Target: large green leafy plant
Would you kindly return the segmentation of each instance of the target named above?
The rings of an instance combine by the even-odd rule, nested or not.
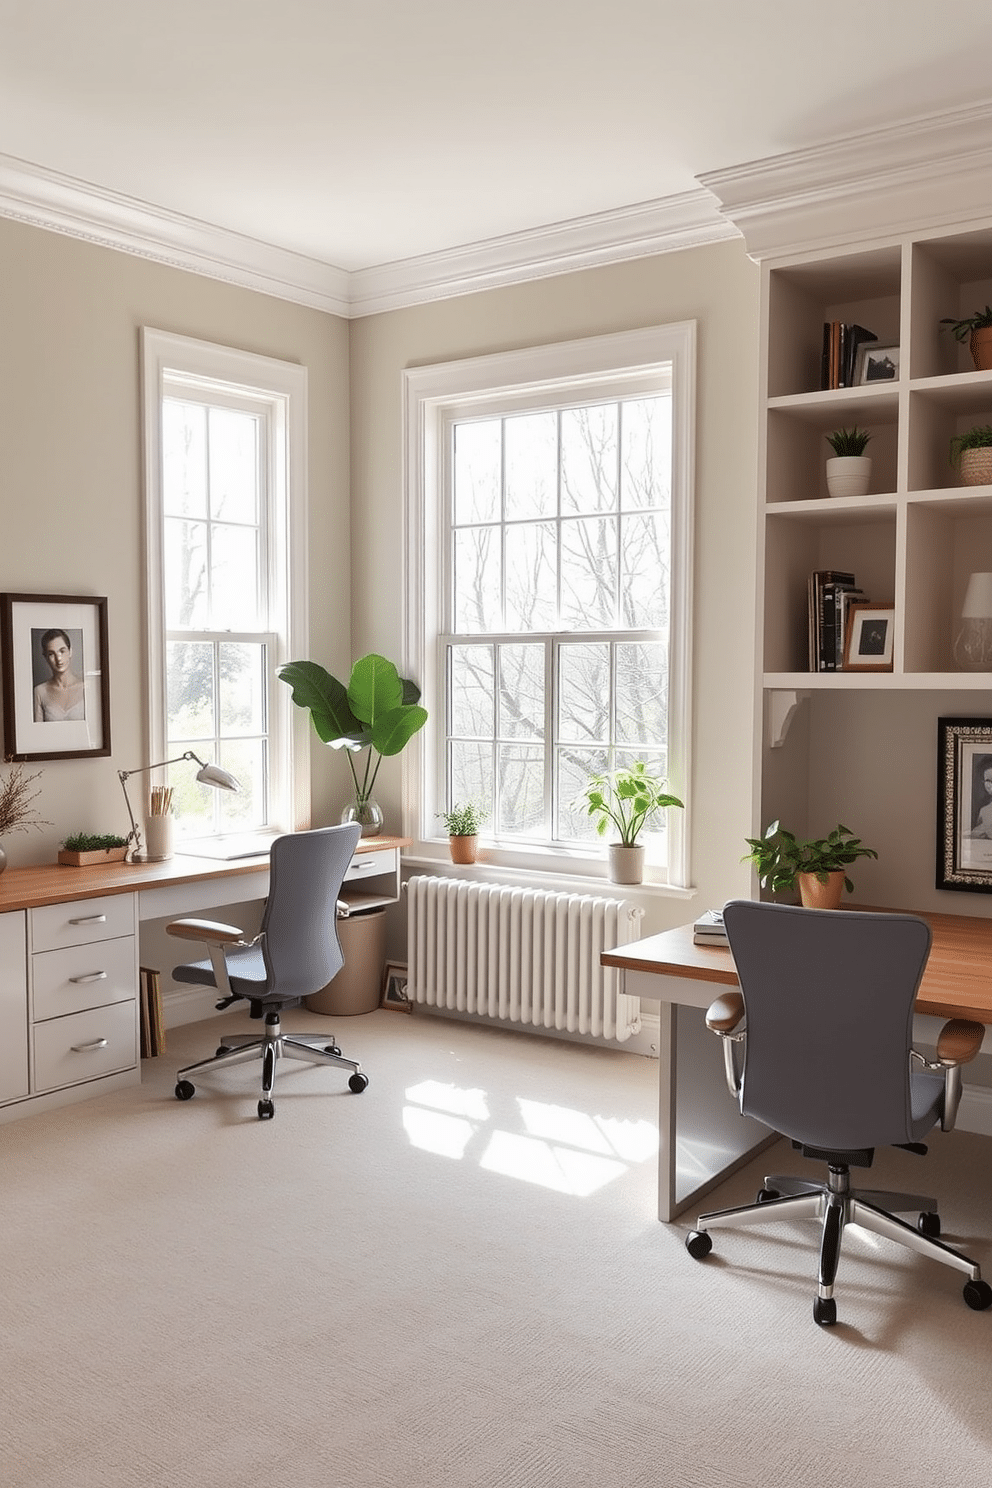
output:
[[[346,749],[359,808],[370,800],[382,758],[396,756],[427,721],[428,713],[419,703],[421,689],[411,680],[401,678],[394,664],[374,652],[355,661],[347,686],[327,672],[320,664],[310,661],[289,662],[279,670],[278,677],[291,687],[294,704],[309,709],[313,726],[319,738],[333,749]],[[355,756],[367,749],[363,770],[356,769]]]

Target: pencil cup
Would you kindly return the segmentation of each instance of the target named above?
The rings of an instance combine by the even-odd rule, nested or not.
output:
[[[173,817],[167,813],[160,815],[148,815],[145,819],[145,828],[146,860],[153,861],[167,859],[173,855]]]

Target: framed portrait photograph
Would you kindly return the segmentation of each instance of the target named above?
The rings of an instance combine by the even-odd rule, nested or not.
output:
[[[976,718],[940,717],[938,721],[938,776],[936,888],[992,893],[992,717]]]
[[[384,969],[379,1007],[411,1013],[413,1005],[407,993],[407,965],[395,962],[387,962]]]
[[[5,756],[29,761],[110,755],[110,711],[107,604],[106,597],[14,594],[0,594],[0,644],[2,651]]]
[[[900,363],[900,347],[891,345],[883,347],[875,344],[866,344],[859,348],[855,372],[855,384],[862,385],[878,382],[898,379]]]
[[[893,605],[853,604],[849,608],[844,646],[843,669],[847,671],[891,671],[893,667],[893,646],[895,613]]]

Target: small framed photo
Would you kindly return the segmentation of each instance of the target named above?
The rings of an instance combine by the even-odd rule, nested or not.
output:
[[[855,373],[855,384],[860,385],[897,379],[899,375],[900,359],[900,349],[897,345],[881,347],[872,342],[859,347]]]
[[[936,888],[992,894],[992,717],[972,718],[940,717],[938,721],[938,776]]]
[[[384,969],[379,1007],[411,1013],[413,1005],[407,993],[407,965],[395,962],[387,962]]]
[[[893,670],[894,607],[867,603],[852,605],[849,610],[844,648],[843,669],[847,671],[889,671]]]
[[[100,596],[0,594],[5,755],[13,759],[33,761],[109,755],[111,751],[107,600]]]

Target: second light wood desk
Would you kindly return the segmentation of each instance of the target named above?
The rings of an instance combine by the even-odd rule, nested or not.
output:
[[[740,985],[729,949],[694,945],[692,925],[685,925],[601,954],[602,963],[622,971],[624,993],[659,1003],[659,1218],[667,1222],[692,1205],[775,1138],[761,1124],[740,1115],[726,1088],[721,1050],[700,1015],[724,987]],[[917,999],[916,1012],[941,1018],[964,1017],[992,1026],[992,921],[985,918],[922,913],[933,935],[930,957]]]

